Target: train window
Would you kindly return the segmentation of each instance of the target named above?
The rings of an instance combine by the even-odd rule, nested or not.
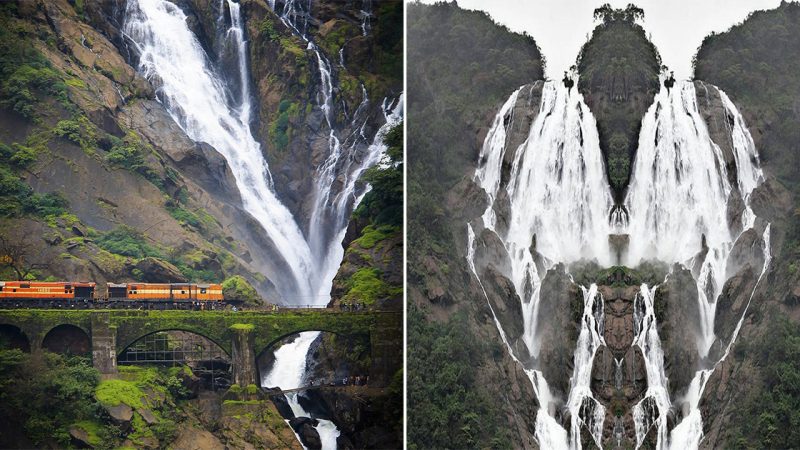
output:
[[[200,291],[201,294],[206,294],[206,290],[205,288],[201,288]]]
[[[21,283],[20,288],[30,288],[30,284],[22,284]]]
[[[181,290],[181,294],[185,294],[185,290]]]
[[[17,289],[15,288],[14,287],[13,292],[17,292]]]

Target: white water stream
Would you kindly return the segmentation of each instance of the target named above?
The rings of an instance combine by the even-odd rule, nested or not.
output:
[[[693,268],[693,258],[701,251],[703,238],[709,251],[701,260],[700,275],[695,274],[698,284],[701,336],[697,343],[699,355],[705,358],[715,339],[713,326],[718,296],[727,278],[726,263],[733,245],[741,232],[752,227],[756,218],[748,204],[749,195],[763,177],[754,144],[739,113],[724,93],[720,92],[727,114],[735,118],[734,126],[728,130],[732,138],[736,168],[737,186],[729,182],[722,150],[711,140],[705,123],[698,110],[694,83],[683,81],[676,84],[671,91],[662,88],[643,120],[638,149],[625,204],[629,212],[629,223],[624,232],[630,235],[630,246],[624,263],[633,268],[644,260],[655,259],[669,263],[678,262],[689,268]],[[735,192],[744,199],[745,209],[740,213],[742,229],[733,231],[728,224],[728,203]]]
[[[322,111],[328,128],[328,155],[316,171],[312,208],[309,223],[309,243],[312,253],[317,256],[319,277],[315,297],[319,303],[327,303],[332,283],[344,253],[341,245],[351,213],[366,192],[365,188],[357,183],[362,173],[380,160],[386,149],[382,139],[390,129],[402,121],[404,110],[404,99],[402,95],[396,100],[384,99],[382,106],[385,122],[370,143],[365,131],[369,119],[370,101],[365,88],[361,85],[362,101],[353,113],[348,116],[350,134],[345,136],[341,135],[342,126],[337,126],[334,118],[335,98],[335,71],[330,61],[307,33],[312,9],[312,1],[287,0],[279,11],[275,11],[290,29],[307,44],[307,50],[313,53],[317,63],[319,75],[318,105]],[[366,14],[362,26],[367,31],[369,13]],[[340,65],[344,70],[343,52],[339,51]],[[367,2],[362,6],[371,8],[371,3]],[[273,1],[271,6],[274,11],[277,6]],[[337,190],[337,184],[341,184],[341,188]]]
[[[537,330],[540,285],[546,271],[557,262],[571,262],[592,257],[607,266],[611,257],[606,241],[610,230],[606,216],[612,202],[606,178],[594,119],[577,90],[568,90],[559,82],[546,82],[543,88],[540,112],[532,124],[524,143],[517,148],[507,148],[507,133],[514,124],[513,110],[521,90],[514,92],[498,113],[486,138],[480,155],[481,165],[476,171],[475,180],[489,195],[490,204],[483,215],[483,226],[499,235],[507,252],[512,273],[508,274],[521,298],[524,324],[523,339],[530,354],[535,357],[539,354]],[[580,431],[585,425],[599,444],[605,409],[593,398],[590,388],[592,360],[598,347],[602,344],[602,299],[594,285],[584,291],[584,313],[574,356],[575,365],[567,401],[572,423],[569,434],[555,419],[555,400],[540,370],[527,369],[540,403],[536,437],[542,448],[581,449]],[[499,229],[495,209],[502,188],[510,201],[510,215],[507,233]],[[514,152],[508,185],[501,186],[502,165],[507,152]],[[480,282],[474,264],[474,234],[470,225],[468,255],[473,272]],[[499,321],[495,320],[499,331],[505,336]],[[537,258],[544,267],[544,273],[537,266]]]
[[[231,103],[226,93],[225,83],[210,65],[206,54],[197,38],[188,27],[186,15],[179,7],[165,0],[130,0],[127,4],[124,32],[139,53],[138,70],[156,85],[159,98],[171,115],[192,140],[210,144],[225,157],[236,179],[245,209],[258,221],[286,264],[290,276],[286,281],[277,276],[273,281],[281,294],[288,298],[309,297],[315,290],[312,281],[317,278],[311,250],[291,212],[280,202],[273,191],[268,167],[260,146],[251,133],[249,125],[251,110],[247,72],[247,58],[239,58],[242,87],[242,97]],[[241,55],[246,54],[246,44],[241,27],[240,4],[231,0],[226,0],[233,22],[225,37],[233,40]]]
[[[285,259],[288,276],[274,276],[270,278],[286,303],[323,305],[329,302],[331,285],[344,253],[341,245],[350,215],[369,188],[357,182],[365,170],[380,162],[387,148],[383,141],[387,132],[403,119],[403,96],[393,101],[385,99],[382,106],[385,122],[371,139],[367,130],[370,101],[362,85],[363,101],[350,118],[350,135],[339,136],[333,118],[335,77],[328,59],[306,35],[310,17],[311,1],[288,0],[283,4],[282,21],[304,40],[316,57],[319,69],[319,105],[329,129],[329,153],[323,164],[316,169],[314,199],[308,227],[308,239],[302,233],[302,226],[276,196],[268,166],[259,144],[250,131],[252,109],[248,62],[247,41],[239,3],[233,0],[219,0],[217,24],[227,27],[223,34],[226,46],[235,49],[239,90],[238,95],[232,95],[223,76],[213,65],[198,39],[189,28],[186,15],[179,7],[166,0],[128,0],[123,31],[129,43],[134,46],[139,56],[138,70],[156,86],[159,100],[191,139],[208,143],[223,155],[231,168],[245,208],[260,224],[277,251],[276,259]],[[281,380],[302,380],[306,367],[282,356],[269,375]],[[322,421],[318,428],[327,448],[334,448],[338,431],[330,421]],[[305,336],[293,344],[298,357],[305,358],[308,347]],[[295,396],[287,397],[293,408],[300,408]],[[225,10],[230,13],[230,23],[226,25]],[[368,14],[363,25],[365,30],[369,28]],[[274,10],[276,1],[272,0],[268,3]]]
[[[742,232],[753,227],[756,219],[748,203],[751,192],[763,179],[753,140],[733,103],[720,91],[736,166],[735,183],[729,182],[724,153],[711,139],[698,107],[693,83],[680,81],[670,91],[663,87],[644,118],[630,184],[624,206],[628,215],[612,212],[612,201],[605,175],[594,119],[578,93],[570,92],[559,83],[547,82],[543,89],[540,110],[525,141],[519,148],[507,148],[508,134],[514,124],[514,106],[522,92],[516,90],[499,111],[486,138],[474,179],[489,195],[490,204],[482,216],[483,227],[498,234],[507,252],[510,271],[508,275],[522,301],[525,343],[532,357],[539,355],[538,328],[539,289],[545,270],[560,262],[569,263],[584,259],[594,260],[604,267],[614,263],[634,267],[645,261],[654,260],[695,268],[701,328],[698,332],[697,351],[701,358],[706,358],[713,343],[717,299],[727,278],[726,267],[730,252]],[[654,425],[659,449],[696,448],[702,438],[702,419],[698,407],[704,386],[714,369],[699,370],[682,404],[685,418],[668,434],[667,415],[671,405],[653,304],[655,289],[643,284],[636,299],[634,344],[642,350],[649,384],[644,397],[633,409],[638,447]],[[535,368],[526,368],[542,407],[537,418],[536,438],[542,448],[580,448],[579,428],[586,427],[600,446],[604,411],[589,389],[593,356],[602,341],[602,302],[593,286],[584,290],[584,313],[574,357],[575,364],[567,401],[572,421],[569,434],[555,419],[548,383]],[[620,261],[615,261],[607,241],[610,234],[627,234],[630,242]],[[507,230],[498,224],[495,202],[506,195],[510,204]],[[474,262],[475,233],[468,224],[468,259],[474,275],[481,281]],[[730,226],[728,205],[738,197],[744,204]],[[766,259],[759,281],[769,266],[769,229],[763,235]],[[507,183],[501,187],[504,160],[513,160]],[[515,356],[498,319],[494,320],[510,353]],[[739,327],[725,348],[731,349]]]
[[[278,387],[284,390],[296,389],[307,385],[306,374],[306,357],[312,344],[321,333],[312,331],[298,334],[294,341],[284,344],[274,352],[275,360],[273,369],[263,377],[261,385],[265,387]],[[340,433],[336,426],[330,420],[322,419],[317,419],[319,423],[315,428],[320,436],[323,450],[333,450],[337,448],[336,440]],[[314,417],[300,405],[298,397],[301,393],[295,392],[285,395],[295,417]]]

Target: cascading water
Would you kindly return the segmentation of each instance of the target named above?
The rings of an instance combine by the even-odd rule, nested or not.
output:
[[[614,263],[634,267],[650,259],[694,268],[701,321],[696,351],[705,359],[714,341],[714,321],[717,299],[727,278],[727,260],[740,234],[755,225],[755,216],[749,206],[749,196],[763,178],[752,138],[734,105],[721,90],[720,98],[726,111],[732,153],[736,174],[727,174],[726,154],[711,138],[698,108],[693,83],[681,82],[671,89],[662,89],[643,120],[638,151],[624,208],[613,207],[603,166],[594,119],[578,94],[550,81],[543,88],[540,110],[524,143],[517,148],[507,148],[508,132],[514,125],[514,110],[522,90],[517,90],[500,109],[484,142],[474,180],[487,192],[490,204],[482,216],[483,227],[498,234],[509,257],[510,278],[523,302],[524,341],[531,356],[538,356],[537,319],[542,272],[556,263],[593,259],[605,267]],[[683,402],[684,418],[669,434],[666,415],[672,407],[653,305],[655,289],[642,284],[634,302],[634,345],[641,349],[647,373],[648,386],[643,399],[634,406],[633,416],[638,448],[651,428],[656,427],[657,449],[697,448],[702,436],[702,421],[698,406],[705,385],[715,367],[698,371]],[[589,384],[593,357],[602,340],[602,298],[597,302],[596,288],[584,289],[584,309],[567,406],[572,421],[569,434],[554,418],[550,390],[540,371],[526,367],[541,406],[537,419],[536,436],[540,446],[548,448],[580,447],[580,428],[586,426],[598,446],[602,443],[603,406],[593,397]],[[618,261],[609,250],[608,237],[613,234],[628,234],[630,244]],[[475,263],[475,233],[468,223],[468,260],[472,271],[483,288]],[[763,235],[765,259],[758,285],[769,264],[769,225]],[[743,205],[734,221],[729,218],[729,204],[740,198]],[[508,221],[498,220],[497,202],[507,200]],[[495,315],[495,322],[509,352],[519,363],[500,323]],[[613,428],[618,444],[625,433],[621,420]],[[721,359],[725,358],[736,337],[743,315]],[[510,172],[506,185],[503,170]],[[513,160],[510,170],[502,165]]]
[[[596,444],[601,447],[603,425],[605,414],[605,407],[595,399],[591,390],[591,376],[594,357],[599,347],[605,344],[603,337],[603,320],[604,308],[602,296],[597,292],[597,286],[593,283],[589,289],[582,287],[584,302],[584,307],[579,334],[574,355],[574,361],[573,374],[570,380],[570,388],[567,406],[571,414],[570,440],[571,448],[580,448],[580,434],[583,427],[587,427]]]
[[[384,98],[382,109],[386,122],[378,131],[371,145],[364,131],[369,119],[370,100],[365,89],[361,84],[362,101],[350,117],[348,127],[352,131],[347,137],[340,136],[333,116],[335,100],[334,90],[335,78],[334,69],[327,57],[307,34],[309,19],[311,15],[311,2],[302,3],[296,0],[287,0],[278,14],[283,22],[308,44],[306,49],[314,53],[319,71],[318,105],[322,111],[329,130],[328,141],[328,154],[324,162],[317,168],[314,189],[314,199],[309,222],[309,244],[318,264],[317,290],[313,302],[321,304],[328,302],[331,285],[343,255],[343,250],[340,245],[346,231],[350,212],[355,208],[365,192],[364,187],[357,184],[358,179],[365,170],[378,162],[386,148],[382,139],[390,129],[403,119],[403,95],[393,101]],[[344,67],[343,54],[340,50],[340,64]],[[338,190],[334,188],[339,181],[343,187]],[[367,2],[364,7],[371,8],[371,3]]]
[[[755,146],[740,114],[724,92],[718,91],[726,113],[736,171],[731,184],[722,149],[713,141],[699,112],[693,82],[678,82],[672,90],[662,88],[643,121],[635,164],[625,204],[629,214],[629,223],[617,225],[618,229],[629,234],[631,244],[625,257],[626,265],[634,266],[647,259],[656,259],[670,263],[678,262],[689,268],[700,266],[693,274],[697,285],[700,322],[697,350],[701,358],[707,358],[712,344],[718,339],[713,332],[717,301],[728,275],[726,270],[729,254],[741,234],[754,226],[755,216],[749,205],[750,194],[763,179]],[[634,409],[638,446],[652,423],[657,425],[657,448],[697,448],[703,435],[699,404],[705,385],[717,364],[724,359],[734,342],[747,309],[743,312],[738,325],[720,360],[697,372],[682,400],[684,417],[667,438],[666,413],[670,406],[663,366],[663,357],[652,311],[652,293],[643,286],[640,295],[644,315],[637,319],[636,343],[642,349],[647,368],[648,388],[645,398]],[[744,201],[738,220],[739,226],[733,225],[728,219],[729,204],[736,195]],[[769,265],[769,225],[763,233],[765,262],[751,297]]]
[[[664,361],[660,338],[658,334],[654,303],[655,292],[657,287],[650,288],[644,283],[635,299],[634,308],[634,343],[642,352],[647,378],[647,389],[643,398],[634,406],[633,413],[636,435],[636,442],[637,448],[642,445],[646,435],[652,426],[656,427],[657,443],[666,442],[667,430],[667,415],[671,406],[667,384],[667,379],[664,369]]]
[[[313,342],[319,337],[320,332],[300,332],[294,341],[284,344],[274,352],[275,360],[273,369],[263,377],[261,385],[267,387],[277,387],[283,390],[289,390],[304,387],[306,383],[306,357]],[[323,450],[333,450],[337,448],[336,440],[340,433],[336,426],[330,420],[317,418],[318,424],[315,428],[319,434]],[[299,392],[285,394],[289,405],[295,417],[313,417],[313,415],[304,409],[299,402]]]
[[[262,226],[278,252],[276,259],[283,258],[290,278],[277,276],[271,279],[286,303],[323,305],[328,303],[331,284],[343,255],[341,244],[350,214],[368,189],[357,182],[364,170],[379,162],[386,149],[383,139],[388,131],[403,119],[403,96],[393,101],[383,100],[384,122],[371,141],[365,131],[369,118],[369,100],[364,89],[363,103],[352,115],[351,129],[356,130],[340,142],[333,122],[334,80],[332,69],[326,57],[306,35],[310,17],[311,2],[285,1],[281,17],[283,22],[308,42],[308,49],[316,54],[320,73],[319,105],[329,128],[330,155],[318,170],[314,205],[307,240],[293,215],[277,198],[273,190],[270,172],[259,145],[250,131],[251,106],[246,35],[238,1],[220,0],[218,24],[227,27],[222,34],[224,48],[233,48],[239,90],[229,89],[222,74],[214,68],[198,39],[188,27],[186,16],[179,7],[165,0],[128,0],[123,32],[139,56],[138,70],[157,87],[158,98],[189,137],[196,141],[209,143],[225,157],[236,179],[244,207]],[[277,364],[270,376],[304,377],[305,366]],[[322,421],[324,427],[338,433],[332,423]],[[332,186],[343,179],[341,189],[334,193]],[[305,357],[308,347],[294,349]],[[226,24],[226,7],[229,12],[230,25]],[[335,435],[332,442],[327,448],[335,448]],[[273,0],[268,3],[274,9],[276,5]]]
[[[545,82],[539,113],[530,128],[526,141],[517,148],[507,148],[507,132],[513,124],[513,113],[520,91],[514,92],[499,111],[485,140],[480,157],[481,165],[476,171],[474,179],[488,194],[491,203],[483,214],[483,227],[498,234],[509,256],[511,271],[508,275],[522,301],[524,329],[523,339],[530,355],[538,356],[537,326],[540,286],[545,273],[556,262],[572,262],[590,257],[608,265],[611,257],[607,242],[610,229],[606,217],[612,203],[601,155],[595,121],[580,94],[554,82]],[[584,313],[574,356],[575,363],[567,405],[572,417],[569,434],[553,417],[555,401],[541,371],[526,368],[540,404],[536,427],[536,439],[543,448],[581,448],[580,430],[585,425],[599,446],[605,409],[592,395],[590,385],[592,361],[597,348],[603,344],[602,333],[603,301],[593,284],[588,290],[584,288]],[[502,188],[510,201],[508,231],[499,229],[495,207]],[[502,165],[507,152],[515,152],[507,186],[501,186]],[[474,262],[474,232],[468,224],[468,259],[473,272],[480,283]],[[505,340],[505,333],[495,317],[497,328]],[[543,266],[544,273],[537,266],[537,258]]]
[[[578,92],[569,90],[559,83],[547,82],[543,88],[540,111],[530,129],[527,140],[517,149],[506,149],[506,127],[511,121],[519,90],[510,97],[496,116],[482,148],[480,159],[483,163],[476,171],[475,180],[489,195],[490,203],[483,216],[484,226],[499,235],[510,257],[512,272],[509,276],[523,302],[525,342],[531,355],[538,356],[538,344],[535,339],[540,284],[544,273],[540,273],[536,263],[537,253],[545,260],[545,271],[555,262],[572,262],[582,259],[596,259],[606,266],[611,259],[606,237],[610,231],[606,217],[612,203],[604,168],[594,118]],[[500,189],[505,189],[510,202],[510,218],[507,232],[497,231],[495,205]],[[505,152],[515,152],[507,186],[499,186]],[[531,247],[535,240],[535,251]]]
[[[708,250],[702,257],[700,273],[696,276],[702,327],[697,345],[700,357],[706,357],[715,339],[713,324],[718,296],[726,279],[726,262],[739,233],[730,228],[727,215],[729,202],[735,189],[744,201],[744,210],[741,214],[742,230],[752,227],[755,217],[748,204],[749,195],[762,178],[754,145],[741,117],[725,94],[720,92],[727,113],[736,119],[731,133],[736,164],[736,187],[729,182],[722,150],[710,137],[703,119],[699,112],[693,83],[685,81],[677,84],[670,90],[662,88],[644,118],[631,182],[625,203],[629,213],[629,223],[625,232],[630,235],[630,246],[625,259],[626,265],[634,267],[646,259],[683,263],[686,267],[692,267],[691,260],[706,246]]]
[[[212,67],[199,41],[188,27],[186,16],[179,7],[165,0],[130,0],[127,4],[124,33],[139,54],[138,70],[156,85],[158,97],[181,128],[195,141],[209,143],[225,157],[236,179],[244,207],[261,225],[283,259],[291,276],[288,281],[276,276],[273,282],[285,298],[308,297],[315,291],[309,280],[315,280],[316,269],[310,248],[292,214],[277,198],[271,187],[269,170],[258,143],[251,133],[249,125],[251,107],[250,103],[246,62],[246,44],[241,26],[240,5],[230,0],[226,0],[230,12],[232,25],[226,36],[234,41],[240,53],[241,96],[234,104],[229,101],[224,82]]]

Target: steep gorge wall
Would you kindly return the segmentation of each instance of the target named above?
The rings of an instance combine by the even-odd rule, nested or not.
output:
[[[758,216],[771,223],[773,259],[770,268],[755,293],[742,325],[736,345],[727,359],[710,379],[703,399],[705,439],[702,448],[714,448],[736,445],[778,447],[792,446],[800,437],[789,424],[796,420],[795,408],[785,406],[797,401],[797,393],[777,378],[793,377],[799,369],[793,358],[784,359],[799,331],[800,315],[797,302],[800,279],[796,270],[796,262],[800,256],[798,245],[798,217],[794,211],[798,201],[798,181],[797,173],[799,114],[795,104],[800,95],[800,79],[796,76],[800,45],[796,31],[800,25],[800,5],[784,1],[777,9],[756,12],[726,32],[706,37],[698,52],[695,63],[695,78],[718,86],[727,93],[743,114],[756,144],[767,180],[751,196],[751,206]],[[740,274],[731,279],[723,292],[725,309],[739,317],[747,300],[741,293],[751,290],[757,275],[743,267]],[[717,332],[727,336],[735,324],[731,318],[719,313],[717,318],[722,328]],[[785,430],[774,434],[773,429]]]
[[[80,8],[65,1],[8,3],[3,7],[4,45],[12,47],[11,58],[20,46],[29,47],[33,60],[4,60],[4,69],[27,86],[31,113],[20,112],[19,90],[9,83],[3,85],[2,136],[5,145],[18,143],[35,148],[34,162],[19,172],[36,193],[56,193],[63,196],[68,206],[61,215],[8,213],[12,220],[6,228],[30,235],[52,262],[43,277],[123,281],[137,279],[163,282],[135,270],[137,263],[146,253],[181,269],[174,276],[204,281],[232,273],[243,273],[267,295],[271,292],[270,282],[258,274],[274,268],[266,255],[248,250],[264,246],[258,226],[242,208],[235,183],[224,159],[213,148],[189,140],[154,97],[154,88],[129,65],[115,43],[119,43],[120,5],[115,2],[84,2]],[[123,225],[129,227],[134,249],[107,251],[95,245],[108,232]],[[42,74],[24,72],[42,63],[63,89],[56,95],[37,84]],[[33,222],[50,224],[42,229]]]
[[[417,69],[408,73],[408,110],[410,126],[408,140],[409,185],[408,190],[408,228],[409,255],[408,272],[409,330],[408,377],[409,442],[410,448],[502,446],[537,448],[534,435],[538,405],[529,378],[504,348],[482,289],[466,264],[466,223],[478,217],[486,207],[486,195],[472,180],[483,139],[497,109],[517,87],[543,79],[542,58],[532,37],[511,33],[482,13],[462,10],[452,4],[408,5],[408,58]],[[485,286],[499,316],[517,319],[519,303],[507,278],[498,275],[495,286]],[[491,252],[488,248],[485,270],[493,272]],[[529,100],[538,106],[535,87]],[[521,116],[526,113],[521,103]]]

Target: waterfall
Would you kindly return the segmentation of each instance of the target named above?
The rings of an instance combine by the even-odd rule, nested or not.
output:
[[[574,358],[573,374],[570,380],[570,389],[567,404],[571,419],[570,436],[570,447],[574,449],[581,449],[580,433],[583,426],[587,427],[597,447],[602,447],[602,434],[605,411],[604,406],[594,398],[591,389],[591,375],[594,357],[598,348],[606,344],[603,339],[603,319],[604,311],[603,298],[597,291],[597,286],[593,283],[589,289],[582,287],[584,306]]]
[[[670,434],[670,450],[676,450],[691,448],[697,448],[703,436],[703,423],[699,405],[707,382],[715,370],[728,356],[735,342],[755,293],[767,271],[772,259],[770,247],[770,241],[771,225],[768,224],[762,236],[763,242],[763,249],[765,257],[764,264],[746,305],[722,356],[712,368],[697,371],[690,385],[684,401],[689,412],[675,427]]]
[[[540,110],[529,131],[526,141],[516,149],[506,149],[506,127],[513,122],[513,109],[520,91],[514,92],[496,116],[479,155],[482,164],[475,173],[475,180],[488,194],[491,202],[483,215],[484,226],[499,235],[510,258],[512,273],[508,274],[523,302],[525,341],[531,354],[537,357],[539,348],[536,339],[539,290],[544,273],[540,273],[536,263],[538,254],[543,258],[545,271],[558,262],[568,263],[583,259],[595,259],[606,266],[611,259],[607,238],[610,229],[606,217],[612,203],[605,172],[594,118],[576,89],[571,92],[560,83],[546,82],[543,88]],[[507,233],[498,229],[495,206],[502,188],[510,201],[510,214]],[[506,152],[514,152],[508,185],[500,187],[502,167]]]
[[[696,345],[700,358],[707,358],[712,344],[717,340],[714,331],[717,301],[727,277],[726,268],[731,250],[743,232],[755,226],[755,216],[749,205],[750,195],[763,177],[754,143],[739,112],[724,92],[718,91],[726,114],[727,131],[731,139],[735,173],[728,174],[723,151],[710,137],[705,123],[699,111],[693,82],[682,81],[670,90],[662,88],[644,118],[632,177],[625,203],[629,213],[628,223],[616,226],[630,235],[631,244],[625,257],[626,265],[634,266],[647,259],[656,259],[670,263],[680,263],[694,270],[700,315],[700,329]],[[683,420],[666,437],[666,410],[670,407],[663,370],[663,354],[651,310],[653,292],[648,293],[643,285],[640,295],[644,315],[637,319],[636,344],[642,349],[647,369],[648,389],[645,397],[634,409],[638,446],[653,422],[658,426],[657,449],[684,449],[698,447],[703,435],[702,420],[699,404],[706,384],[717,366],[727,357],[755,292],[769,265],[769,224],[763,234],[765,262],[749,301],[721,358],[709,367],[697,371],[684,397],[680,399]],[[729,205],[738,197],[744,202],[736,220],[729,221]]]
[[[697,254],[700,258],[700,272],[696,275],[701,326],[697,349],[701,357],[706,357],[715,339],[713,325],[718,297],[726,280],[726,263],[731,250],[740,233],[731,229],[728,219],[728,206],[734,193],[744,200],[744,210],[741,214],[742,231],[752,227],[755,217],[748,204],[749,195],[763,177],[753,142],[739,113],[724,93],[720,92],[727,114],[736,119],[729,131],[732,138],[738,184],[733,187],[730,183],[722,150],[710,137],[705,123],[699,112],[693,82],[681,81],[670,90],[662,88],[643,120],[632,179],[625,202],[630,216],[626,231],[630,236],[630,246],[624,262],[632,267],[647,259],[681,263],[690,268]],[[705,245],[707,252],[701,255]]]
[[[362,19],[361,26],[363,36],[367,36],[371,28],[372,8],[372,0],[362,0],[362,7],[360,13]]]
[[[291,276],[289,281],[277,276],[272,279],[284,299],[310,295],[313,289],[309,281],[314,279],[315,269],[310,248],[290,211],[278,200],[270,184],[269,169],[258,144],[250,130],[250,103],[246,63],[247,59],[239,59],[242,84],[242,96],[234,104],[228,99],[224,82],[212,67],[207,56],[195,35],[188,28],[185,15],[179,7],[165,0],[130,0],[127,4],[124,33],[140,54],[138,70],[156,86],[158,97],[170,114],[192,140],[210,144],[225,157],[236,180],[245,209],[257,220],[284,260]],[[240,52],[246,52],[238,3],[227,0],[233,24],[227,35],[236,42]]]
[[[572,262],[582,259],[594,259],[605,265],[612,260],[606,239],[610,231],[606,216],[613,203],[606,179],[594,118],[579,93],[556,82],[545,82],[539,112],[528,131],[527,138],[518,148],[507,148],[508,131],[514,122],[514,107],[524,87],[514,92],[500,109],[484,142],[480,156],[481,163],[474,176],[474,181],[486,191],[490,202],[482,217],[483,227],[498,234],[509,257],[511,272],[507,274],[522,302],[524,329],[523,339],[530,354],[536,357],[539,352],[537,328],[540,286],[547,269],[559,262]],[[540,371],[526,368],[540,404],[536,427],[536,438],[542,448],[581,448],[580,431],[582,426],[588,427],[597,445],[601,442],[604,407],[593,398],[590,387],[592,362],[596,349],[603,344],[602,331],[603,300],[594,285],[584,289],[584,313],[574,356],[575,365],[566,404],[572,416],[569,435],[554,417],[557,399],[553,398],[546,380]],[[496,204],[501,196],[507,196],[510,203],[507,232],[499,227]],[[474,264],[474,232],[468,224],[468,260],[474,275],[483,286]],[[512,159],[507,185],[502,185],[503,161]],[[516,360],[500,323],[495,316],[495,323],[512,356]]]
[[[344,253],[341,245],[349,220],[349,215],[357,206],[366,191],[364,186],[358,185],[357,181],[364,171],[378,162],[386,149],[383,139],[390,129],[402,121],[404,99],[402,95],[394,100],[384,99],[381,107],[385,121],[370,143],[365,131],[369,117],[370,101],[365,88],[361,85],[362,101],[349,118],[349,127],[352,131],[348,136],[342,136],[334,117],[335,97],[334,93],[335,79],[334,68],[326,56],[307,33],[309,19],[311,15],[311,2],[303,3],[296,0],[287,0],[280,13],[276,10],[283,22],[307,43],[307,50],[313,52],[318,65],[319,77],[318,107],[322,110],[328,130],[328,156],[317,169],[314,183],[313,204],[309,221],[309,244],[318,264],[318,276],[314,301],[320,304],[328,302],[332,283]],[[339,51],[340,65],[344,68],[343,52]],[[371,3],[367,2],[364,7],[371,7]],[[342,189],[335,189],[340,182]]]
[[[275,360],[273,369],[262,378],[261,385],[265,387],[278,387],[284,390],[289,390],[303,387],[307,384],[306,375],[306,356],[312,344],[319,336],[320,332],[312,331],[299,333],[294,341],[284,344],[274,352]],[[333,450],[337,448],[336,440],[340,433],[338,429],[330,420],[316,418],[319,423],[315,427],[320,436],[323,450]],[[299,392],[284,394],[295,417],[313,417],[313,415],[304,409],[299,402]]]
[[[647,389],[643,399],[634,405],[633,414],[635,427],[637,448],[641,446],[645,437],[653,425],[657,428],[658,450],[666,443],[667,429],[667,415],[671,406],[664,367],[664,358],[655,315],[654,300],[656,287],[649,289],[647,284],[642,284],[634,302],[634,344],[641,350],[645,366],[647,378]]]

